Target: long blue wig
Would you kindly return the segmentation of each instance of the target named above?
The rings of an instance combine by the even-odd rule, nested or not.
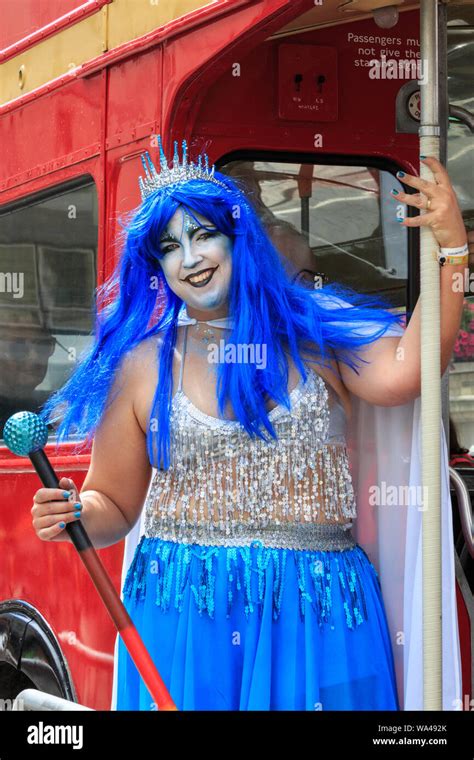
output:
[[[72,434],[89,444],[112,397],[111,388],[121,362],[142,340],[161,332],[157,357],[158,381],[149,420],[155,422],[156,435],[148,435],[148,452],[153,466],[168,468],[170,461],[170,415],[172,395],[172,362],[177,335],[177,317],[183,303],[168,286],[161,267],[160,237],[179,206],[201,214],[232,241],[232,267],[228,312],[233,322],[229,344],[266,345],[266,368],[259,368],[251,363],[217,363],[217,392],[219,415],[229,401],[237,418],[251,437],[277,438],[265,407],[269,398],[290,409],[288,389],[289,367],[287,355],[291,356],[304,381],[307,375],[303,360],[309,357],[326,366],[334,355],[357,372],[360,347],[383,336],[392,323],[400,323],[400,315],[390,312],[388,303],[378,297],[362,295],[339,285],[327,286],[318,291],[292,281],[253,207],[238,184],[217,170],[214,176],[222,185],[207,180],[195,179],[170,185],[151,194],[122,221],[122,253],[114,272],[96,294],[94,341],[79,359],[77,367],[64,385],[49,397],[40,412],[45,421],[55,427],[57,447]],[[350,330],[351,323],[364,323],[364,331]],[[339,297],[347,303],[344,308],[333,308]]]

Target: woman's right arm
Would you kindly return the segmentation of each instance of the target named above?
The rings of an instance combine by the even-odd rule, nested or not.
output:
[[[119,390],[119,394],[111,403],[97,428],[92,447],[90,466],[79,497],[82,508],[80,518],[76,517],[77,491],[72,481],[67,478],[60,479],[60,489],[41,488],[36,492],[32,510],[34,528],[39,538],[48,541],[71,541],[64,524],[81,519],[95,548],[106,547],[123,539],[131,529],[139,517],[146,495],[150,481],[152,469],[147,454],[146,437],[135,415],[134,406],[140,374],[140,351],[136,357],[133,351],[123,362],[112,388],[111,397]],[[68,500],[63,494],[64,489],[70,489],[74,498]]]

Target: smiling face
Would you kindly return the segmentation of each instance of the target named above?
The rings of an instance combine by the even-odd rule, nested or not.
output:
[[[160,244],[161,258],[160,263],[169,286],[174,293],[186,303],[189,316],[206,319],[226,316],[232,266],[232,246],[231,239],[217,229],[213,223],[199,213],[192,211],[199,224],[180,206],[170,220],[161,237]]]

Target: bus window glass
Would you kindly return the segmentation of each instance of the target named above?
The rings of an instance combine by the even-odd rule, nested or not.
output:
[[[98,237],[97,196],[95,186],[89,182],[73,189],[55,189],[55,193],[34,202],[18,204],[0,214],[0,432],[11,414],[21,410],[37,411],[51,393],[65,382],[81,353],[88,346],[93,330],[94,295],[97,278],[97,245]]]
[[[472,131],[455,115],[451,114],[449,121],[448,138],[448,155],[447,168],[459,201],[468,234],[471,253],[469,279],[464,283],[465,295],[461,326],[455,345],[449,371],[450,445],[451,462],[454,466],[469,467],[474,465],[474,456],[471,463],[470,454],[474,455],[474,201],[472,191],[474,184],[474,143]],[[449,5],[447,9],[448,17],[448,92],[450,104],[467,110],[474,118],[474,7]]]
[[[339,282],[360,291],[384,296],[392,307],[404,308],[406,304],[407,254],[407,230],[397,223],[397,214],[404,214],[404,209],[390,195],[391,188],[402,190],[396,177],[388,172],[365,166],[320,165],[239,160],[230,162],[220,167],[221,171],[233,177],[250,197],[275,246],[282,255],[283,262],[292,277],[303,277],[321,284],[328,282]]]

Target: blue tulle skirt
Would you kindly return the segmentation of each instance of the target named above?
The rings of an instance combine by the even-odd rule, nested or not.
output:
[[[378,576],[363,549],[359,545],[340,551],[307,551],[264,547],[260,542],[240,547],[189,545],[153,538],[141,537],[123,587],[123,600],[173,699],[179,710],[399,710],[392,652]],[[152,710],[157,709],[122,641],[118,640],[116,710]]]

